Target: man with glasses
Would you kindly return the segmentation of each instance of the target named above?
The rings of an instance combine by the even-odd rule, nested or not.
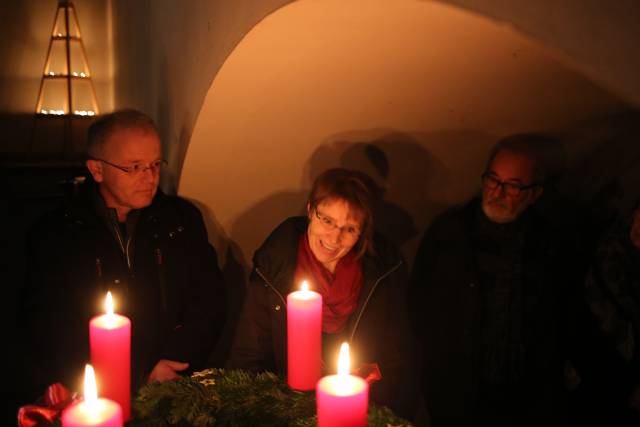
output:
[[[129,317],[132,323],[132,383],[134,390],[145,382],[170,380],[187,371],[202,368],[218,339],[225,321],[225,292],[215,250],[209,243],[201,214],[195,206],[180,197],[164,195],[158,188],[161,169],[164,164],[159,136],[153,121],[141,112],[124,109],[101,117],[89,128],[87,165],[91,178],[70,205],[44,216],[31,230],[29,241],[29,273],[23,318],[28,321],[25,334],[28,342],[26,364],[35,393],[42,393],[46,385],[59,381],[74,389],[84,363],[88,362],[88,324],[90,318],[104,311],[103,306],[107,290],[113,293],[117,311]]]
[[[414,329],[421,342],[424,368],[423,390],[434,427],[484,425],[520,426],[533,424],[554,425],[560,418],[557,407],[562,390],[567,296],[569,277],[562,235],[538,214],[532,207],[543,193],[545,172],[539,149],[547,140],[544,136],[528,134],[508,137],[494,147],[481,179],[482,195],[460,208],[454,208],[435,219],[423,238],[415,259],[410,292],[410,310]]]

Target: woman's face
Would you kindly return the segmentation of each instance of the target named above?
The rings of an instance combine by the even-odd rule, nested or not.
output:
[[[309,227],[307,231],[310,248],[316,259],[322,263],[332,274],[339,260],[347,254],[358,241],[362,228],[362,213],[352,210],[347,202],[341,199],[329,199],[312,210],[308,204]]]

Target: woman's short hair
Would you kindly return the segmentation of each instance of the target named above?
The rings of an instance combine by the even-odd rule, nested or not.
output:
[[[343,168],[333,168],[325,171],[315,179],[308,200],[309,210],[316,210],[320,204],[333,200],[342,200],[346,202],[351,210],[361,215],[362,219],[361,232],[358,241],[354,247],[356,257],[360,259],[366,252],[373,253],[373,241],[374,225],[373,212],[376,192],[373,180],[368,176],[361,172]]]

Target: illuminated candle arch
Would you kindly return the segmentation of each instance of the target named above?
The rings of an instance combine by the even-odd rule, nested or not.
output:
[[[37,115],[60,115],[93,116],[99,114],[97,98],[85,49],[83,43],[75,7],[72,2],[61,1],[57,7],[37,99],[35,111]]]

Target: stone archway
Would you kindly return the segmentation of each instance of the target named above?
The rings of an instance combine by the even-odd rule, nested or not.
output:
[[[558,54],[538,45],[514,30],[497,22],[446,4],[413,0],[353,1],[328,0],[321,2],[302,0],[278,9],[253,28],[233,50],[211,84],[193,130],[181,178],[180,193],[204,204],[215,216],[212,239],[219,246],[235,245],[243,264],[248,263],[254,249],[280,220],[301,210],[308,187],[315,174],[329,166],[343,165],[368,170],[385,186],[387,200],[412,222],[415,232],[401,243],[410,259],[419,234],[435,213],[474,194],[487,149],[501,135],[528,130],[563,129],[591,116],[627,109],[627,104],[596,85],[558,59]],[[376,170],[366,152],[370,146],[383,153],[390,165],[385,175]]]

